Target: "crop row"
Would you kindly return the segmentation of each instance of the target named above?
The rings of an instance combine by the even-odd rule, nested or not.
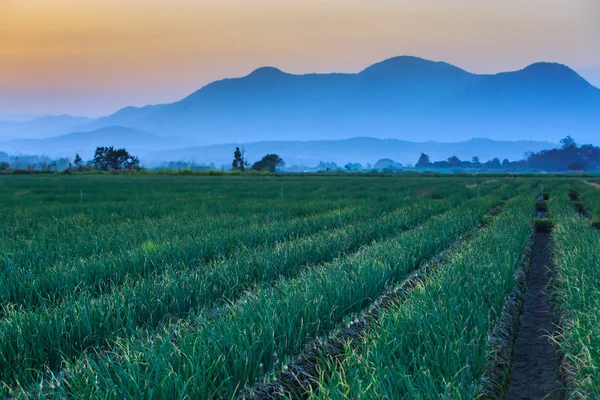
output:
[[[184,317],[190,311],[203,306],[207,307],[224,298],[231,300],[236,298],[259,282],[264,285],[277,279],[296,275],[305,267],[329,261],[337,257],[357,250],[360,246],[392,236],[456,205],[463,201],[462,196],[455,196],[445,200],[429,200],[403,208],[375,219],[367,219],[348,224],[341,228],[323,231],[306,237],[287,240],[272,246],[241,249],[233,257],[215,261],[207,265],[185,270],[169,269],[158,275],[124,286],[121,291],[110,293],[95,299],[85,292],[71,297],[56,309],[41,309],[37,312],[17,311],[8,312],[0,328],[0,342],[5,350],[0,358],[5,380],[17,371],[20,375],[23,369],[57,368],[65,357],[76,355],[83,349],[104,343],[119,336],[130,336],[138,326],[154,327],[168,318]]]
[[[344,358],[327,368],[330,373],[320,377],[320,385],[314,397],[330,399],[348,398],[348,393],[361,393],[361,398],[413,398],[417,399],[436,398],[471,399],[475,397],[484,370],[488,334],[497,321],[508,296],[515,283],[514,275],[531,232],[532,197],[522,196],[506,204],[502,214],[476,236],[474,240],[468,242],[422,287],[415,290],[406,300],[385,312],[366,337],[364,343],[354,350],[349,349]]]
[[[600,235],[585,217],[578,214],[567,198],[566,192],[558,197],[551,200],[554,218],[553,244],[554,258],[557,270],[553,284],[554,301],[561,313],[562,331],[557,342],[567,364],[567,380],[571,389],[570,398],[600,398],[600,334]]]
[[[311,217],[295,218],[284,221],[274,221],[270,223],[259,222],[228,227],[219,227],[217,220],[212,230],[205,227],[192,220],[187,221],[194,226],[195,234],[185,234],[186,229],[163,240],[145,242],[130,250],[91,258],[77,259],[55,264],[40,271],[26,267],[5,266],[3,274],[0,278],[0,302],[5,307],[10,304],[23,305],[29,308],[47,304],[53,304],[75,291],[88,291],[99,294],[126,280],[143,276],[153,272],[170,269],[188,269],[216,258],[228,256],[241,246],[250,247],[273,244],[287,238],[309,235],[322,230],[338,227],[361,218],[372,218],[380,212],[376,209],[350,207],[343,210],[336,210],[319,213]]]
[[[121,291],[109,292],[95,300],[88,291],[70,297],[58,307],[34,311],[16,310],[7,312],[0,326],[0,342],[4,350],[0,358],[5,380],[15,371],[42,367],[58,368],[63,358],[76,355],[85,348],[97,345],[121,335],[130,336],[139,326],[154,327],[167,318],[184,317],[189,311],[202,306],[210,306],[221,298],[234,299],[257,283],[267,284],[281,277],[293,276],[301,271],[302,267],[332,260],[336,257],[356,250],[362,245],[385,238],[455,206],[462,200],[459,196],[440,201],[432,200],[400,209],[377,218],[351,223],[343,227],[319,232],[304,238],[291,239],[272,246],[241,249],[233,257],[220,260],[192,269],[169,269],[157,275],[124,286]],[[123,271],[128,274],[133,272],[130,267]]]
[[[338,190],[329,183],[322,185],[294,181],[295,187],[286,183],[254,181],[229,182],[173,179],[169,181],[136,179],[121,181],[121,179],[93,181],[89,179],[47,179],[43,181],[31,177],[19,180],[4,178],[0,187],[0,219],[4,222],[0,227],[0,259],[9,259],[12,265],[18,267],[24,266],[39,271],[52,264],[77,258],[97,257],[134,248],[147,241],[161,241],[172,237],[199,238],[214,226],[231,227],[248,224],[307,216],[333,209],[378,204],[383,210],[407,196],[403,189],[400,195],[390,180],[367,183],[365,187],[347,185]],[[405,182],[414,193],[419,191],[424,182]],[[285,186],[285,197],[279,198],[280,191]],[[46,199],[51,193],[57,198],[52,201]],[[440,188],[443,196],[450,191]],[[268,196],[271,190],[277,196]],[[80,202],[80,189],[84,196]]]
[[[0,256],[4,272],[0,277],[0,304],[6,306],[12,303],[31,307],[56,302],[73,291],[89,289],[98,293],[123,282],[126,277],[134,277],[166,268],[184,269],[218,257],[228,256],[237,248],[272,244],[290,237],[298,237],[341,226],[358,218],[371,218],[382,212],[389,211],[415,201],[405,198],[396,199],[393,195],[379,195],[375,203],[373,198],[359,198],[356,189],[352,201],[311,201],[298,206],[295,201],[281,201],[277,207],[256,212],[256,207],[228,206],[226,215],[212,209],[217,207],[203,208],[203,203],[173,207],[177,212],[169,210],[156,219],[143,218],[139,220],[119,217],[95,225],[93,219],[80,210],[64,216],[54,216],[46,204],[38,206],[47,211],[45,216],[38,218],[45,222],[43,229],[27,228],[18,234],[13,230],[37,220],[17,206],[14,211],[5,211],[7,215],[15,217],[13,223],[4,223],[0,243]],[[253,197],[241,203],[254,205],[265,203]],[[436,191],[441,198],[452,192],[446,189]],[[468,196],[467,190],[459,190],[457,195]],[[106,203],[110,207],[114,207],[113,203]]]
[[[263,375],[275,369],[317,337],[336,327],[345,317],[364,308],[391,285],[403,279],[422,262],[445,248],[461,235],[477,226],[487,211],[500,202],[502,195],[469,200],[457,208],[434,217],[417,228],[403,232],[392,238],[361,248],[358,252],[303,271],[296,278],[279,280],[274,286],[248,292],[232,304],[217,308],[204,308],[186,321],[166,325],[153,332],[137,331],[134,335],[117,339],[109,351],[96,354],[87,353],[73,364],[65,368],[58,379],[43,388],[45,395],[84,398],[107,397],[112,398],[131,397],[180,398],[187,396],[194,398],[230,397]],[[503,193],[508,197],[515,192],[507,190]]]
[[[246,225],[268,223],[321,213],[348,206],[339,202],[317,202],[305,203],[302,211],[287,204],[268,210],[259,211],[260,205],[247,202],[246,207],[239,207],[229,213],[221,213],[211,209],[208,204],[184,205],[168,210],[162,215],[152,218],[147,217],[136,219],[130,218],[129,210],[116,213],[105,211],[109,215],[114,215],[103,221],[98,221],[89,214],[87,206],[73,212],[67,216],[52,215],[50,210],[42,217],[37,217],[28,213],[13,211],[7,216],[0,235],[5,238],[0,245],[0,254],[17,267],[26,267],[37,272],[49,267],[58,262],[64,262],[74,258],[81,259],[92,257],[101,257],[134,248],[147,241],[160,241],[175,238],[199,238],[203,235],[219,229],[233,229],[240,224],[241,214]],[[45,204],[39,207],[45,209]]]

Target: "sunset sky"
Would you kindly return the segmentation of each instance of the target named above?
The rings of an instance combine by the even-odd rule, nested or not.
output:
[[[215,79],[245,75],[261,65],[272,65],[291,73],[324,72],[357,72],[376,61],[405,54],[446,61],[473,72],[488,73],[519,69],[535,61],[558,61],[593,76],[600,63],[600,3],[596,0],[238,0],[0,0],[0,113],[46,113],[97,116],[115,111],[124,106],[175,101]]]

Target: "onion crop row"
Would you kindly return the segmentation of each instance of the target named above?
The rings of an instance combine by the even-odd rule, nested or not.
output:
[[[179,177],[149,179],[121,177],[64,177],[60,178],[12,177],[3,176],[0,182],[0,249],[0,263],[5,262],[7,267],[28,269],[37,273],[58,262],[69,262],[73,259],[101,257],[134,249],[147,241],[161,241],[173,238],[200,238],[214,228],[224,228],[305,216],[350,206],[370,206],[377,203],[384,210],[406,198],[404,190],[398,194],[396,184],[411,186],[414,194],[427,182],[385,179],[365,182],[365,188],[346,181],[333,185],[330,179],[322,184],[294,179],[279,182],[272,180],[213,180]],[[278,196],[285,186],[284,198]],[[442,194],[451,192],[442,186]]]
[[[525,246],[531,234],[533,196],[519,197],[506,204],[501,215],[480,232],[472,241],[466,243],[426,284],[412,292],[408,298],[385,312],[360,345],[354,349],[349,348],[344,358],[331,365],[321,376],[318,391],[312,393],[312,397],[327,399],[342,399],[358,392],[363,399],[430,399],[437,398],[470,399],[475,397],[484,370],[488,334],[497,322],[507,299],[515,283],[515,273],[522,259]]]
[[[270,223],[257,222],[249,225],[233,226],[228,229],[219,229],[217,222],[212,230],[208,229],[203,232],[204,226],[195,221],[188,222],[195,225],[196,234],[192,235],[178,234],[164,240],[147,241],[132,249],[115,254],[83,259],[76,259],[66,263],[59,263],[36,273],[32,269],[6,266],[0,279],[0,303],[3,309],[10,305],[21,305],[29,308],[54,304],[75,291],[86,291],[99,294],[121,284],[126,280],[169,269],[187,269],[216,258],[230,255],[237,248],[241,246],[252,247],[272,244],[290,237],[310,235],[321,230],[335,228],[360,218],[372,218],[380,212],[376,209],[356,208],[352,207],[341,210],[328,211],[311,217],[295,218],[285,221],[277,220]]]
[[[44,396],[87,398],[114,398],[133,397],[165,399],[189,397],[196,398],[231,397],[265,373],[271,372],[313,340],[334,328],[347,316],[367,306],[390,286],[404,278],[424,261],[452,243],[461,235],[477,226],[487,211],[501,201],[499,196],[469,200],[455,209],[435,217],[417,228],[400,233],[397,237],[364,247],[356,253],[304,271],[297,278],[281,280],[272,287],[248,293],[239,300],[223,308],[202,310],[188,321],[167,326],[152,333],[139,332],[131,337],[118,338],[110,351],[93,354],[89,353],[62,371],[60,377],[43,387]]]
[[[361,246],[395,235],[400,231],[413,227],[433,216],[459,204],[463,201],[462,196],[454,196],[445,200],[427,200],[372,219],[368,212],[363,219],[332,230],[325,230],[306,237],[287,240],[272,246],[242,249],[230,258],[220,260],[192,269],[169,269],[158,275],[125,285],[120,291],[110,292],[96,299],[88,291],[68,298],[59,307],[32,311],[19,310],[7,311],[0,327],[0,345],[3,349],[0,359],[0,369],[4,380],[17,376],[27,375],[46,368],[57,369],[62,361],[78,355],[83,349],[100,345],[119,336],[129,336],[139,327],[153,328],[165,320],[184,317],[192,310],[203,306],[208,307],[225,298],[231,301],[258,284],[266,285],[280,278],[297,275],[304,267],[330,261],[337,257],[355,251]],[[131,273],[131,266],[123,271]]]
[[[241,215],[246,225],[261,223],[268,223],[315,215],[349,206],[339,201],[316,201],[303,204],[302,209],[287,203],[269,210],[261,210],[264,206],[254,201],[249,201],[243,207],[239,205],[226,213],[211,209],[209,203],[187,204],[176,207],[162,215],[153,217],[132,218],[129,209],[125,208],[116,213],[112,211],[105,211],[110,217],[103,221],[99,221],[91,215],[90,206],[80,207],[67,216],[55,215],[48,209],[48,215],[41,217],[17,208],[6,215],[0,236],[4,239],[0,243],[0,257],[13,266],[19,268],[26,268],[36,273],[61,262],[65,263],[74,258],[83,260],[108,256],[134,248],[148,241],[160,241],[178,238],[200,238],[210,232],[239,227]],[[357,202],[350,206],[367,206],[368,202]],[[40,205],[40,209],[46,209],[47,205]]]
[[[554,261],[557,269],[552,284],[554,296],[553,301],[560,311],[562,330],[557,342],[560,349],[565,358],[567,368],[567,380],[570,384],[570,397],[583,399],[600,398],[600,233],[591,227],[588,219],[578,214],[568,200],[565,192],[558,196],[554,196],[550,201],[554,215],[553,248]]]

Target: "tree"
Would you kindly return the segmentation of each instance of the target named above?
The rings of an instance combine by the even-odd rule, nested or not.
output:
[[[503,160],[501,165],[503,169],[508,169],[510,165],[510,161],[507,159],[505,159]]]
[[[363,168],[361,164],[359,163],[348,163],[343,167],[349,172],[354,172],[361,171]]]
[[[561,147],[562,149],[575,148],[577,147],[577,145],[574,139],[569,135],[566,136],[566,137],[560,140]]]
[[[424,168],[429,166],[430,164],[430,158],[427,154],[423,153],[422,152],[415,166],[417,168]]]
[[[241,152],[239,147],[236,147],[235,151],[234,152],[234,159],[232,163],[232,169],[235,170],[244,172],[248,164],[246,160],[245,162],[244,155],[243,149]]]
[[[124,148],[116,149],[112,146],[108,147],[98,147],[95,152],[94,156],[93,163],[98,169],[106,171],[110,170],[131,169],[135,168],[139,166],[139,159],[131,154]]]
[[[338,170],[338,166],[337,163],[333,162],[327,162],[319,161],[319,162],[316,168],[319,171],[323,171]]]
[[[281,167],[285,165],[283,159],[276,154],[267,154],[259,161],[253,164],[252,169],[258,171],[264,171],[275,172],[276,167]]]
[[[493,158],[493,159],[487,162],[486,165],[489,169],[501,169],[502,167],[501,163],[499,159],[500,158]]]
[[[580,162],[571,162],[570,164],[569,162],[568,169],[571,171],[585,171],[586,169],[584,165]]]
[[[74,159],[74,161],[73,163],[78,170],[81,171],[83,166],[83,161],[79,154],[77,153]]]
[[[10,168],[9,162],[3,161],[1,162],[0,163],[0,171],[2,171],[4,172],[9,170]]]
[[[461,161],[458,157],[454,156],[447,158],[447,161],[450,167],[459,167],[461,163]]]

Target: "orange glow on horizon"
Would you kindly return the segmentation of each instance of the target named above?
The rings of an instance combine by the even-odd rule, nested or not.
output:
[[[0,92],[33,96],[38,91],[66,93],[63,103],[66,108],[77,99],[85,103],[87,97],[102,93],[106,98],[105,104],[90,104],[90,113],[103,113],[121,106],[175,100],[215,79],[244,75],[261,65],[273,65],[291,73],[322,72],[356,72],[372,63],[395,55],[408,54],[453,63],[468,70],[487,73],[520,68],[533,61],[559,61],[574,67],[600,66],[597,39],[600,35],[600,8],[594,0],[532,0],[528,2],[513,0],[483,2],[476,0],[445,1],[441,0],[376,0],[367,2],[352,0],[270,0],[211,0],[207,1],[173,0],[124,1],[112,0],[0,0]],[[0,111],[10,105],[6,99],[0,99]]]

